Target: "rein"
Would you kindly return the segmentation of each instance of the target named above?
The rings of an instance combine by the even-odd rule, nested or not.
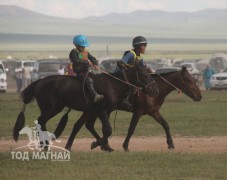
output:
[[[97,70],[115,79],[124,83],[137,89],[137,90],[141,90],[142,88],[132,84],[123,80],[112,75],[107,72],[100,69]]]
[[[180,75],[179,75],[183,86],[184,85],[186,88],[187,86],[185,84],[185,83],[182,77],[181,72]],[[193,94],[193,91],[191,89],[187,88],[185,89],[192,94]],[[186,91],[185,90],[185,92],[186,92]]]
[[[179,94],[182,94],[182,90],[177,87],[164,78],[158,74],[159,77],[164,81],[170,85],[177,90]],[[181,80],[183,84],[183,80],[181,76]]]
[[[158,74],[159,77],[164,81],[176,89],[180,95],[181,95],[183,91],[182,88],[180,89],[174,85],[164,78]],[[181,83],[181,87],[183,87],[183,84],[186,88],[187,86],[185,84],[184,80],[183,79],[180,71],[178,71],[178,75]],[[186,89],[187,91],[193,94],[192,90],[191,90],[187,88]]]

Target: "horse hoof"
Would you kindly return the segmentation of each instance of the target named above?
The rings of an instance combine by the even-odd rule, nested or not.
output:
[[[97,147],[98,146],[97,142],[92,142],[91,145],[91,149],[93,149]]]
[[[71,148],[67,146],[65,146],[65,149],[69,151],[71,151]]]
[[[102,151],[106,151],[106,150],[105,146],[100,146],[100,148]]]
[[[49,146],[44,146],[43,149],[45,151],[49,151]]]
[[[124,148],[124,149],[125,152],[129,152],[129,149],[128,148]]]
[[[169,145],[168,148],[169,150],[173,150],[175,148],[174,145]]]
[[[109,147],[106,148],[107,152],[113,152],[115,150],[113,148]]]
[[[115,150],[113,149],[108,145],[104,145],[100,147],[102,151],[109,152],[111,152]]]
[[[129,150],[128,145],[124,144],[123,143],[123,148],[125,152],[129,152]]]

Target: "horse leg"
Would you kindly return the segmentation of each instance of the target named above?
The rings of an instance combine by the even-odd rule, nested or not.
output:
[[[123,148],[125,151],[129,151],[128,147],[130,139],[134,132],[140,117],[141,117],[142,113],[141,111],[137,111],[135,112],[134,112],[132,117],[128,131],[128,133],[125,140],[123,144]]]
[[[91,146],[91,150],[92,149],[96,148],[100,144],[102,140],[98,133],[95,131],[94,124],[97,118],[97,115],[94,113],[90,113],[87,121],[85,125],[86,127],[89,131],[96,139],[97,141],[92,142]]]
[[[108,142],[107,140],[107,144],[103,144],[102,146],[102,143],[103,139],[101,138],[95,130],[94,128],[94,124],[97,118],[97,115],[93,114],[94,115],[90,115],[89,119],[86,123],[86,127],[90,132],[96,139],[97,141],[92,142],[91,147],[91,149],[93,149],[99,146],[99,145],[101,146],[101,150],[110,152],[114,150],[109,146]],[[110,113],[107,114],[109,120],[109,117]]]
[[[60,105],[56,104],[55,104],[51,106],[40,106],[41,114],[38,118],[38,123],[39,123],[41,127],[41,131],[47,131],[46,126],[47,121],[53,117],[60,112],[61,112],[64,107]],[[45,142],[40,142],[40,145],[46,147],[46,144],[49,144]]]
[[[54,133],[57,139],[59,136],[60,136],[65,128],[68,121],[68,115],[71,110],[72,109],[68,109],[68,110],[62,117],[58,124],[56,129],[55,129]]]
[[[100,147],[102,151],[105,151],[110,152],[115,150],[111,148],[109,144],[109,143],[106,145],[100,146]],[[108,111],[107,115],[109,120],[110,117],[110,113],[113,111]]]
[[[103,135],[104,145],[101,145],[101,149],[105,149],[103,150],[110,152],[114,151],[114,149],[113,149],[109,146],[108,139],[111,136],[112,132],[112,128],[109,121],[109,117],[110,113],[106,112],[105,112],[99,116],[100,119],[102,123],[102,131]]]
[[[169,149],[173,149],[175,148],[174,145],[170,131],[169,125],[168,124],[165,120],[161,115],[158,110],[157,112],[150,114],[159,124],[161,124],[165,131],[167,140],[168,148]]]
[[[108,112],[104,111],[100,113],[99,114],[98,116],[101,121],[102,125],[102,128],[103,138],[99,139],[96,143],[94,147],[95,147],[99,146],[104,147],[105,150],[109,152],[113,151],[113,150],[108,144],[108,137],[111,136],[112,132],[112,128],[110,124],[109,120],[108,116],[109,118]],[[93,129],[94,129],[94,124],[92,125]]]
[[[90,132],[96,139],[97,141],[92,142],[91,145],[91,149],[93,149],[99,146],[101,146],[101,149],[105,151],[113,151],[113,149],[107,145],[108,143],[107,141],[107,144],[102,141],[104,141],[103,138],[101,138],[97,132],[96,132],[94,127],[96,119],[97,119],[97,116],[94,112],[92,115],[91,113],[86,124],[86,127]]]
[[[69,150],[70,151],[74,140],[78,132],[88,119],[88,114],[84,112],[77,122],[75,123],[73,129],[69,138],[65,147],[65,149]]]

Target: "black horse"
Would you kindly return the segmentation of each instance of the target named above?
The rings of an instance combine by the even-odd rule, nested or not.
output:
[[[165,100],[166,96],[171,92],[176,89],[181,92],[182,92],[191,98],[195,101],[200,101],[202,97],[201,92],[196,83],[194,79],[188,72],[184,66],[182,70],[158,75],[151,75],[157,83],[159,87],[159,92],[158,96],[152,97],[144,93],[140,93],[139,96],[135,96],[131,98],[133,105],[133,114],[127,136],[123,144],[124,151],[129,151],[128,147],[129,141],[134,132],[137,124],[141,116],[145,115],[149,115],[153,117],[159,124],[161,124],[165,131],[167,139],[168,148],[173,150],[174,146],[168,123],[165,120],[160,113],[160,109]],[[72,132],[66,145],[66,149],[70,150],[73,142],[77,133],[80,129],[85,123],[88,130],[93,134],[97,141],[92,143],[91,148],[96,148],[101,138],[95,131],[94,126],[95,121],[98,117],[94,114],[88,118],[88,115],[85,111],[80,118],[75,124]],[[58,126],[56,131],[61,132],[63,131],[62,126]],[[103,150],[108,150],[112,149],[108,146],[102,146]],[[128,111],[122,107],[118,106],[118,109]],[[108,116],[109,116],[111,111],[109,111]]]
[[[121,102],[124,97],[125,91],[131,86],[143,89],[141,90],[147,93],[152,96],[157,95],[158,91],[157,85],[153,79],[150,75],[145,67],[139,66],[137,63],[136,66],[127,70],[125,70],[125,74],[129,82],[125,82],[124,79],[125,78],[122,74],[118,73],[114,73],[111,77],[105,74],[98,74],[93,76],[95,87],[98,93],[102,94],[105,96],[104,100],[96,103],[88,103],[85,95],[87,90],[83,91],[83,87],[81,82],[76,77],[64,76],[60,75],[52,76],[47,77],[34,82],[25,89],[22,93],[22,97],[24,104],[23,108],[19,114],[15,125],[13,131],[13,136],[16,141],[18,140],[19,132],[24,126],[25,120],[24,113],[26,105],[32,101],[35,98],[40,109],[41,113],[38,119],[38,123],[40,124],[43,131],[46,131],[46,124],[49,119],[53,117],[60,112],[61,112],[64,107],[67,107],[72,109],[86,112],[88,114],[96,114],[100,119],[102,123],[103,127],[103,134],[104,136],[103,141],[100,141],[100,145],[107,144],[108,142],[108,137],[111,135],[112,131],[107,113],[108,112],[114,110]]]

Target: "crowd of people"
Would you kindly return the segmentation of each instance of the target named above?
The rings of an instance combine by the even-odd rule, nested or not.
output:
[[[31,82],[31,71],[30,67],[27,66],[27,63],[24,63],[24,67],[23,68],[18,64],[16,68],[15,69],[15,76],[16,80],[17,92],[21,92],[21,90],[27,87]]]

